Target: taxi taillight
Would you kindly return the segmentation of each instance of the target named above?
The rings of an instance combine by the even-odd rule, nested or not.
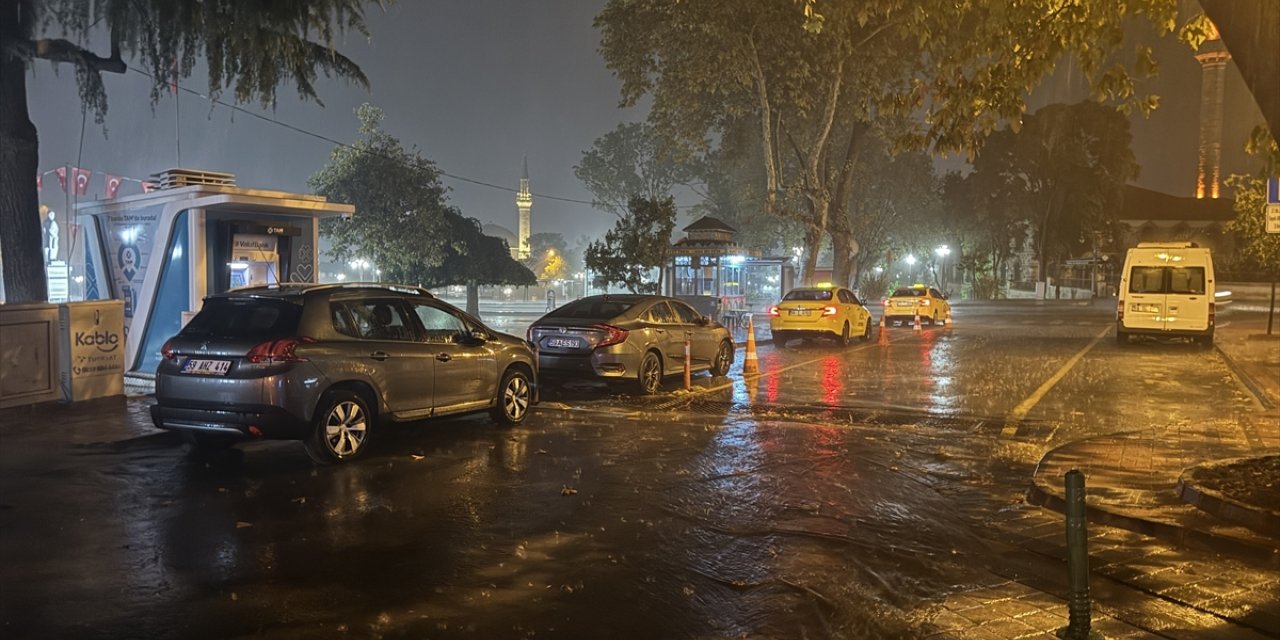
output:
[[[823,310],[822,316],[833,316],[837,314],[838,310],[835,306],[826,306]]]
[[[920,306],[929,306],[930,302],[928,299],[922,299],[918,302]]]
[[[780,311],[778,305],[774,305],[769,307],[768,311],[769,315],[774,316],[780,316]]]

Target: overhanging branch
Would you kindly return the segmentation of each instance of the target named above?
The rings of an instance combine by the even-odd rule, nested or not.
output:
[[[41,39],[37,40],[20,40],[9,43],[8,54],[24,60],[42,59],[58,62],[71,63],[98,72],[126,73],[127,67],[122,58],[118,44],[112,43],[110,57],[99,56],[65,39]]]

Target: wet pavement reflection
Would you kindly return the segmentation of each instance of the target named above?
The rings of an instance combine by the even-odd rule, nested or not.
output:
[[[649,398],[583,381],[545,391],[543,407],[522,427],[501,430],[480,417],[386,426],[375,433],[373,457],[350,465],[317,469],[295,443],[258,443],[211,457],[187,456],[170,434],[77,446],[70,456],[56,449],[3,459],[4,594],[0,602],[7,637],[163,638],[434,637],[708,638],[917,637],[929,606],[1003,560],[982,531],[991,514],[1016,501],[1034,458],[1017,448],[1089,428],[1119,428],[1162,413],[1164,420],[1220,419],[1243,406],[1215,365],[1186,350],[1140,345],[1127,352],[1102,343],[1008,434],[1005,418],[1108,322],[1101,312],[1073,324],[1002,325],[996,320],[959,327],[893,328],[844,350],[825,342],[760,347],[761,376],[742,379],[739,362],[729,377],[696,376],[692,392],[667,379],[668,391]]]

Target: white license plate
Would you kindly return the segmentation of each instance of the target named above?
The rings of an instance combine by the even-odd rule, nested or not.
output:
[[[230,364],[230,360],[188,359],[183,365],[182,372],[190,374],[220,376],[225,375],[229,368]]]
[[[902,307],[909,307],[915,305],[915,301],[897,301],[895,306]]]
[[[1161,313],[1161,309],[1159,305],[1153,304],[1146,304],[1136,303],[1131,305],[1131,311],[1137,313],[1148,313],[1157,314]]]
[[[547,343],[547,347],[568,348],[579,348],[580,342],[574,338],[548,338]]]
[[[810,310],[806,308],[802,308],[798,309],[789,309],[787,314],[794,316],[806,316],[810,315]]]

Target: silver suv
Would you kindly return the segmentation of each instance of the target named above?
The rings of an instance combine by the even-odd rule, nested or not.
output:
[[[400,421],[486,410],[502,425],[521,423],[537,398],[536,357],[524,339],[492,331],[475,318],[416,287],[362,284],[330,285],[305,284],[242,289],[208,297],[199,313],[164,346],[156,377],[156,403],[150,410],[157,427],[178,431],[193,446],[204,449],[226,448],[244,439],[301,439],[312,459],[325,464],[351,460],[365,451],[376,422],[385,419]]]

